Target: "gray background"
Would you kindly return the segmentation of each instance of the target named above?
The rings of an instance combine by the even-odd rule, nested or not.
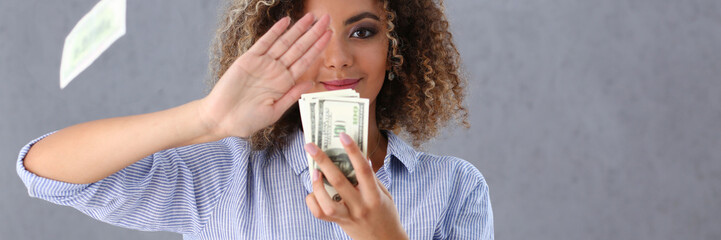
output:
[[[467,101],[472,129],[451,128],[424,148],[433,153],[454,155],[469,160],[483,172],[490,186],[498,239],[721,239],[721,30],[721,0],[640,0],[566,1],[554,0],[520,1],[455,0],[447,3],[449,18],[470,79]],[[95,119],[150,112],[169,108],[204,96],[208,45],[215,26],[218,1],[128,1],[128,32],[64,90],[58,88],[58,75],[63,38],[96,1],[86,0],[54,1],[0,0],[0,182],[0,239],[180,239],[179,234],[138,232],[100,223],[72,209],[29,198],[15,171],[17,151],[30,140],[52,130]]]

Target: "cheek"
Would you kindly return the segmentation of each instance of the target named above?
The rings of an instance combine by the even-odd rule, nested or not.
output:
[[[385,79],[387,54],[387,47],[374,46],[372,47],[368,46],[357,52],[357,62],[366,74],[367,79],[365,84],[360,91],[361,97],[369,98],[374,105],[375,99],[383,85]]]
[[[358,59],[360,65],[362,65],[365,71],[374,81],[374,85],[377,84],[382,85],[385,76],[387,56],[387,44],[386,47],[379,45],[375,46],[359,51],[360,56]]]

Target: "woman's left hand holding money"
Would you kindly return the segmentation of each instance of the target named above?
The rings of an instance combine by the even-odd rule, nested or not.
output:
[[[390,193],[378,180],[369,162],[363,155],[357,145],[347,134],[341,132],[341,140],[355,170],[358,186],[353,186],[345,176],[333,163],[324,152],[319,149],[315,144],[310,143],[305,146],[306,150],[319,166],[324,174],[316,170],[312,172],[312,180],[313,192],[306,197],[306,203],[313,215],[319,219],[337,223],[352,239],[409,239],[401,224],[396,207]],[[333,201],[325,189],[321,174],[325,176],[330,184],[336,189],[342,198],[340,202]]]

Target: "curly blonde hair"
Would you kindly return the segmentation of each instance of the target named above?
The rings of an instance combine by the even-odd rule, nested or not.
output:
[[[459,53],[453,41],[442,0],[435,1],[425,0],[381,0],[386,14],[384,20],[387,24],[389,43],[388,63],[390,70],[376,99],[376,119],[379,129],[397,132],[406,131],[415,147],[436,136],[441,128],[445,127],[450,120],[458,120],[464,127],[470,127],[467,118],[468,112],[463,103],[466,80],[460,69],[460,58]],[[295,21],[302,17],[303,1],[297,0],[230,0],[226,5],[211,48],[211,60],[209,66],[211,75],[208,86],[212,87],[236,59],[246,51],[277,21],[286,16]],[[289,136],[301,127],[298,106],[294,105],[274,124],[253,134],[250,141],[254,149],[263,149],[281,147],[286,144]]]

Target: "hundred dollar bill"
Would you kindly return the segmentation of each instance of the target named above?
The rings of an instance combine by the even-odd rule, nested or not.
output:
[[[335,97],[352,98],[359,98],[359,94],[355,91],[351,89],[342,89],[344,90],[339,90],[322,92],[306,94],[302,94],[299,103],[299,107],[301,116],[303,120],[308,119],[306,121],[302,121],[303,128],[307,130],[303,132],[307,142],[315,142],[312,134],[315,130],[316,125],[315,122],[315,107],[318,99],[323,98]],[[309,160],[311,158],[308,156]]]
[[[359,98],[359,94],[351,89],[344,89],[342,90],[338,90],[304,94],[301,95],[301,99],[298,101],[300,113],[302,121],[302,126],[304,130],[304,137],[307,142],[315,142],[313,138],[314,135],[312,134],[315,130],[315,110],[316,100],[320,98],[334,97],[338,97]],[[310,164],[311,159],[310,155],[306,154]]]
[[[349,135],[358,145],[364,157],[367,153],[368,114],[369,104],[368,99],[359,98],[358,93],[352,90],[339,90],[313,94],[308,94],[301,97],[299,104],[304,132],[305,142],[314,142],[344,174],[353,185],[357,185],[357,179],[351,162],[340,141],[340,133],[343,132]],[[324,177],[324,185],[327,192],[335,201],[340,201],[341,197]],[[307,154],[309,170],[320,168],[311,157]]]
[[[126,31],[126,0],[101,0],[84,16],[80,20],[73,28],[66,38],[64,43],[60,71],[60,88],[62,89],[67,86],[70,82],[89,66],[108,48],[118,39],[124,35]]]
[[[307,143],[311,142],[315,142],[312,134],[315,130],[316,125],[315,122],[315,113],[314,109],[317,102],[315,100],[325,97],[341,97],[358,98],[359,94],[353,90],[349,89],[342,90],[328,91],[323,92],[304,94],[301,95],[301,99],[298,101],[301,118],[302,126],[304,130],[304,138]],[[306,153],[307,158],[310,167],[312,163],[312,159],[310,155]]]

